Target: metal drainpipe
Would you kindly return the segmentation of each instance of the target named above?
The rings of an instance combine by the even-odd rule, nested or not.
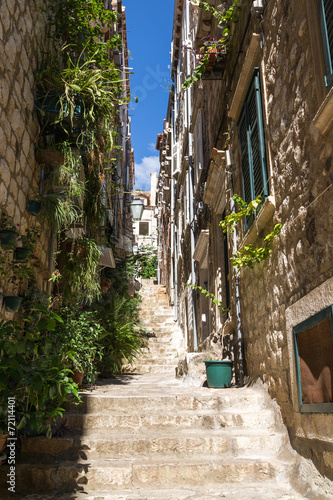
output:
[[[236,309],[237,331],[238,360],[239,364],[239,385],[242,386],[244,385],[244,368],[243,363],[242,340],[241,318],[240,305],[240,299],[239,274],[236,270],[235,281],[235,295]],[[237,252],[238,247],[237,244],[237,232],[236,228],[233,232],[233,246],[234,252]],[[231,192],[232,198],[234,195],[234,186],[233,179],[232,166],[230,173],[229,171],[231,182]],[[235,213],[236,211],[235,203],[233,199],[231,199],[231,207],[232,213]]]
[[[191,281],[194,285],[196,283],[195,268],[195,261],[193,258],[195,247],[194,222],[193,192],[194,188],[193,184],[193,168],[192,145],[192,133],[189,133],[189,184],[190,199],[189,202],[189,210],[191,225],[190,223],[191,245]],[[196,351],[198,347],[196,313],[196,293],[194,289],[192,289],[192,303],[193,325],[193,343],[194,351]],[[187,123],[189,129],[192,112],[191,105],[191,86],[186,90],[187,94],[188,120]],[[188,55],[187,60],[187,76],[190,76],[191,70],[190,58]],[[186,6],[187,16],[187,21],[188,23],[190,18],[189,13],[189,1],[187,0]],[[187,29],[186,37],[188,37],[190,30]]]

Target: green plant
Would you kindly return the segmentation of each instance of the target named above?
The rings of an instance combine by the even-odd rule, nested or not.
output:
[[[58,324],[55,333],[58,342],[60,347],[60,351],[64,359],[67,359],[73,370],[77,370],[85,373],[85,378],[88,383],[92,383],[98,373],[97,368],[97,362],[102,360],[103,349],[100,340],[105,331],[98,320],[96,312],[90,311],[84,311],[78,308],[72,309],[64,308],[60,311],[64,322]]]
[[[43,221],[44,219],[49,223],[50,227],[58,233],[79,221],[81,218],[78,207],[73,199],[65,193],[60,193],[56,194],[41,194],[43,195],[36,194],[33,198],[41,202],[42,209],[38,217]]]
[[[141,336],[137,329],[138,319],[138,299],[122,296],[114,292],[107,292],[94,306],[100,318],[101,323],[105,330],[101,338],[101,342],[103,346],[103,358],[100,364],[100,371],[105,375],[109,375],[121,372],[125,363],[131,364],[136,356],[140,353],[143,345],[143,341]]]
[[[218,306],[218,310],[219,309],[224,313],[228,312],[228,309],[224,307],[222,301],[218,300],[215,295],[202,287],[198,285],[193,284],[189,283],[191,284],[185,284],[185,286],[190,287],[203,294],[205,294],[205,297],[211,299],[214,304]]]
[[[212,41],[208,44],[204,44],[200,49],[198,56],[199,56],[199,60],[195,68],[192,76],[186,79],[181,88],[188,88],[201,78],[204,73],[209,62],[209,56],[210,52],[217,48],[219,53],[226,53],[230,46],[230,27],[232,23],[238,22],[240,9],[239,0],[235,0],[231,6],[226,10],[218,10],[207,2],[199,1],[199,8],[203,8],[206,12],[210,12],[217,19],[218,25],[224,28],[221,38],[218,40]]]
[[[239,269],[246,267],[253,268],[254,263],[259,263],[263,260],[267,259],[271,252],[274,239],[281,233],[282,224],[279,223],[274,225],[273,231],[264,238],[264,246],[260,247],[255,247],[253,244],[245,245],[239,250],[235,252],[231,258],[231,261],[234,268]],[[234,231],[237,225],[244,217],[248,217],[254,214],[257,210],[261,203],[261,196],[247,204],[239,195],[235,194],[232,198],[237,204],[240,209],[237,212],[229,214],[224,220],[220,222],[223,232],[224,232],[229,234]]]
[[[7,402],[9,397],[15,399],[16,430],[25,430],[31,433],[46,433],[47,437],[51,437],[51,425],[53,420],[64,414],[63,404],[71,393],[79,402],[79,397],[76,384],[68,377],[69,369],[67,363],[57,351],[57,347],[52,341],[52,333],[57,323],[62,321],[60,317],[41,305],[37,305],[24,320],[24,328],[17,322],[7,321],[0,321],[0,427],[3,431],[8,427],[7,420]]]
[[[6,210],[6,206],[3,202],[0,206],[0,230],[16,231],[16,229],[13,222],[13,218],[9,216]]]
[[[78,302],[86,302],[90,303],[101,295],[100,282],[100,276],[97,267],[101,256],[101,252],[96,242],[90,238],[82,237],[68,242],[59,255],[59,265],[61,272],[61,277],[59,280],[59,289],[61,292],[65,303]]]

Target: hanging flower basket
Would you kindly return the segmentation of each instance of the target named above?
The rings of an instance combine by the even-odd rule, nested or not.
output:
[[[7,312],[17,312],[19,309],[23,298],[18,296],[4,296],[4,300],[5,308]]]
[[[18,236],[18,232],[13,229],[2,229],[4,230],[0,230],[0,242],[2,246],[8,247],[12,245],[16,240]]]

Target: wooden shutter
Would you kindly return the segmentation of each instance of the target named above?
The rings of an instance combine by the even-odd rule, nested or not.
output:
[[[243,194],[244,200],[248,203],[260,195],[263,201],[268,194],[266,156],[261,99],[259,69],[255,68],[254,75],[247,96],[244,103],[242,112],[238,123],[241,154],[243,181]],[[253,216],[246,220],[246,228],[253,222]]]
[[[323,45],[324,54],[326,70],[325,82],[329,89],[333,87],[333,4],[332,0],[318,0],[320,23]]]

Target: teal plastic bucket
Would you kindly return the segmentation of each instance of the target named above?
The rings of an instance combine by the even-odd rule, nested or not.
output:
[[[207,360],[209,361],[204,361],[206,366],[206,371],[208,387],[213,388],[225,388],[230,387],[231,383],[232,375],[232,360]]]

